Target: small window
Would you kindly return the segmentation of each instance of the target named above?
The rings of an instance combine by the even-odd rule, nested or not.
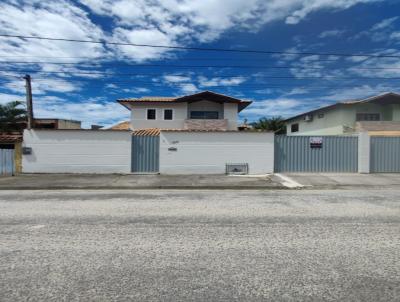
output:
[[[147,119],[150,120],[155,120],[156,118],[156,109],[147,109]]]
[[[299,125],[297,122],[296,124],[292,124],[291,127],[291,131],[292,133],[300,131],[299,130]]]
[[[356,116],[356,120],[359,121],[379,121],[380,119],[380,114],[378,113],[357,113]]]
[[[319,113],[321,114],[318,114],[318,118],[324,118],[324,114],[323,113]]]
[[[173,118],[173,110],[171,109],[165,109],[164,112],[164,120],[172,120]]]

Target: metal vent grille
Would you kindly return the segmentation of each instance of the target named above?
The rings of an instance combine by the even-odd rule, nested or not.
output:
[[[248,173],[248,164],[246,163],[227,163],[226,166],[226,174],[241,175],[249,174]]]

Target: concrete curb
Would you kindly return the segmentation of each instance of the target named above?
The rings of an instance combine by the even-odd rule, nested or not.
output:
[[[286,190],[291,189],[283,186],[267,186],[263,187],[259,186],[136,186],[132,187],[120,186],[84,186],[80,187],[54,186],[30,187],[23,186],[19,187],[7,187],[9,188],[0,187],[0,191],[30,190],[170,190],[168,189],[175,190]]]

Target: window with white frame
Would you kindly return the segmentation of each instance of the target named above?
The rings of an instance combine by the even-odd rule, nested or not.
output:
[[[299,131],[299,124],[297,123],[293,124],[291,124],[291,132],[294,133]]]
[[[171,109],[164,109],[164,120],[173,120],[173,110]]]
[[[155,120],[156,118],[156,109],[147,109],[147,120]]]

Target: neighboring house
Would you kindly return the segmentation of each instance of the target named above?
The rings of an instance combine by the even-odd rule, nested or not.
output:
[[[131,130],[131,121],[124,121],[122,122],[121,122],[112,126],[108,129],[105,130]]]
[[[22,151],[23,129],[26,128],[26,121],[21,121],[23,122],[18,123],[21,130],[12,132],[0,132],[0,175],[11,175],[22,172]],[[34,119],[34,124],[33,122],[34,129],[51,129],[55,130],[66,129],[72,130],[81,129],[81,121],[58,119]]]
[[[378,134],[382,135],[396,133],[400,132],[400,94],[389,92],[380,95],[358,100],[340,102],[295,116],[285,120],[287,128],[287,135],[339,135],[359,132],[364,131],[370,132],[370,134]]]
[[[175,129],[200,130],[204,129],[215,130],[238,130],[238,113],[251,104],[251,102],[208,91],[204,91],[196,94],[179,97],[145,97],[133,99],[120,99],[117,101],[131,111],[132,130],[156,128],[159,129]]]
[[[81,129],[81,123],[80,121],[72,120],[61,119],[41,118],[35,118],[34,121],[34,128],[41,129]]]

